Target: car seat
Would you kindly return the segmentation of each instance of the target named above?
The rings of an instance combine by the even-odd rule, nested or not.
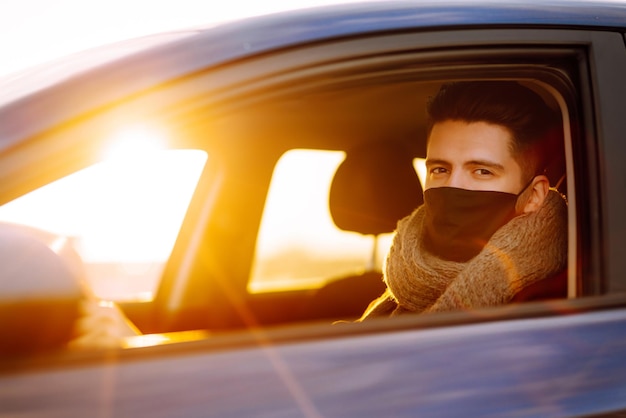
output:
[[[329,207],[333,221],[337,227],[345,231],[355,232],[373,237],[373,248],[370,262],[364,272],[334,279],[317,291],[312,300],[311,315],[315,318],[347,319],[360,317],[370,302],[382,294],[386,287],[382,279],[382,272],[376,266],[377,252],[377,239],[382,234],[393,232],[396,228],[398,220],[408,215],[423,202],[423,191],[413,164],[413,155],[407,145],[400,141],[389,140],[366,143],[347,151],[345,159],[337,169],[332,182],[329,195]]]

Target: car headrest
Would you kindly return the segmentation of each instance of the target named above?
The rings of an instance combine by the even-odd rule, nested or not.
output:
[[[42,231],[14,224],[0,223],[0,354],[25,354],[59,348],[65,345],[72,337],[75,321],[80,316],[79,305],[85,294],[81,274],[82,263],[67,239]]]
[[[423,191],[413,164],[413,157],[405,145],[397,141],[380,141],[365,144],[348,151],[345,159],[336,171],[330,190],[329,201],[331,215],[336,226],[343,230],[376,235],[394,231],[398,220],[406,216],[423,203]]]

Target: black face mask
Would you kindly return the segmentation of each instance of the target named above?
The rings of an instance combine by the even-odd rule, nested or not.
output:
[[[478,254],[497,230],[515,217],[515,206],[518,198],[527,186],[518,194],[493,191],[482,191],[470,190],[448,187],[443,187],[427,189],[424,193],[425,209],[425,231],[424,244],[427,250],[442,259],[460,262],[465,262]]]

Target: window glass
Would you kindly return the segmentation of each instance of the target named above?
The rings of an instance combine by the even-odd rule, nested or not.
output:
[[[258,292],[320,287],[329,280],[364,271],[371,262],[375,242],[373,237],[338,229],[333,223],[328,204],[330,185],[335,172],[345,157],[345,152],[334,151],[297,149],[289,151],[282,156],[274,171],[262,219],[249,288],[250,292]],[[376,267],[380,270],[389,247],[392,233],[379,236]]]
[[[425,189],[425,183],[427,175],[426,164],[426,159],[424,158],[415,158],[413,161],[413,166],[418,176],[422,189]]]
[[[192,195],[207,159],[207,153],[199,150],[160,150],[139,154],[127,153],[126,158],[114,159],[96,164],[45,186],[0,207],[0,220],[32,226],[69,237],[85,263],[86,277],[97,297],[109,300],[151,300],[156,290],[164,265],[170,254]]]

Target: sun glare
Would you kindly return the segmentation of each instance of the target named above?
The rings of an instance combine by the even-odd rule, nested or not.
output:
[[[49,231],[70,239],[84,261],[96,291],[103,288],[102,293],[126,296],[114,282],[136,287],[135,294],[145,292],[147,287],[124,278],[137,276],[158,278],[163,264],[169,257],[193,193],[208,156],[205,151],[190,149],[166,149],[167,137],[161,131],[143,126],[137,126],[120,132],[109,141],[110,147],[105,150],[102,161],[34,191],[0,207],[0,220],[26,225]],[[147,291],[154,287],[150,284]]]
[[[124,160],[131,159],[165,149],[166,142],[165,134],[160,130],[143,125],[137,125],[120,131],[114,135],[108,147],[103,151],[103,160]]]

